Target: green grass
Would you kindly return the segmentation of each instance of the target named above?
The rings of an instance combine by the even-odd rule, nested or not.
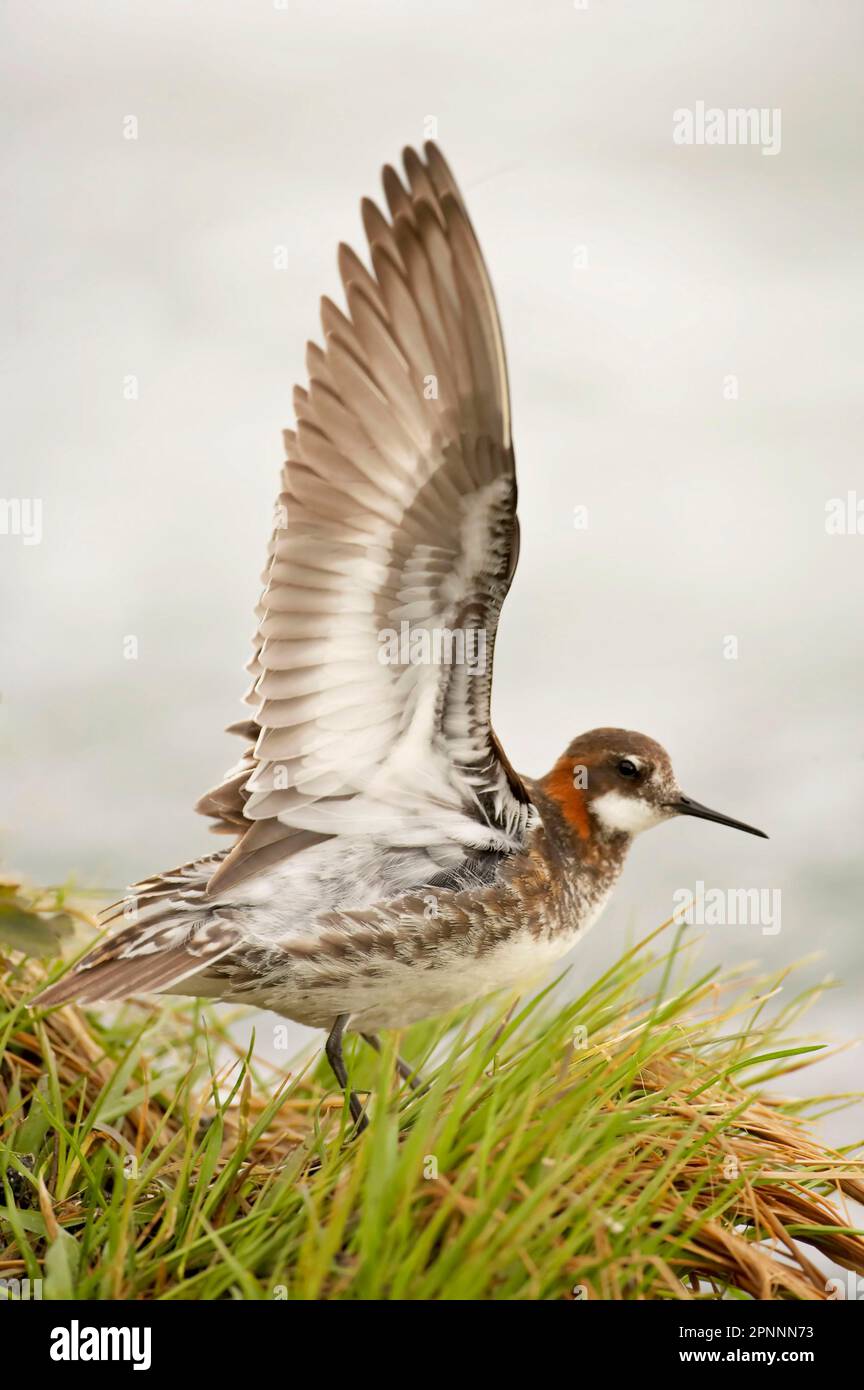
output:
[[[847,1206],[864,1198],[864,1162],[825,1147],[814,1131],[815,1116],[847,1101],[831,1096],[809,1104],[768,1094],[821,1054],[820,1045],[792,1038],[811,992],[781,1006],[773,996],[780,979],[695,974],[685,935],[668,925],[631,950],[575,1000],[561,1005],[561,991],[413,1028],[377,1057],[358,1040],[349,1047],[354,1085],[372,1090],[370,1129],[358,1138],[325,1063],[274,1069],[236,1051],[228,1014],[177,1001],[31,1014],[26,1004],[46,978],[46,963],[19,949],[8,950],[0,992],[0,1279],[42,1279],[42,1297],[201,1299],[550,1299],[823,1298],[828,1290],[816,1252],[864,1274],[864,1238]],[[75,912],[49,894],[34,898],[8,887],[0,908],[0,940],[25,946],[28,911],[43,954]],[[396,1042],[429,1084],[416,1095],[399,1083],[392,1067]],[[16,936],[3,935],[3,913],[9,905]]]

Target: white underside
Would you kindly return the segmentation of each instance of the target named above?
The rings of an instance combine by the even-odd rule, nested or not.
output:
[[[482,957],[452,958],[419,977],[413,967],[395,966],[385,982],[377,982],[374,990],[366,990],[362,981],[355,988],[349,1026],[360,1031],[373,1031],[380,1028],[400,1028],[423,1018],[446,1012],[498,990],[526,992],[538,985],[587,932],[599,916],[604,904],[600,904],[595,914],[572,933],[562,932],[542,942],[537,942],[525,934]]]
[[[252,991],[225,993],[225,980],[209,982],[201,976],[184,981],[175,992],[237,999],[313,1026],[329,1027],[336,1015],[348,1013],[351,1027],[363,1031],[405,1026],[503,989],[529,990],[585,935],[601,913],[609,893],[574,916],[580,924],[571,931],[560,929],[539,939],[526,926],[503,939],[499,946],[482,952],[442,944],[432,960],[407,961],[378,955],[374,980],[347,962],[336,965],[339,978],[333,985],[320,983],[320,974],[333,968],[326,959],[296,964]],[[363,908],[393,898],[418,882],[418,856],[411,853],[394,862],[392,851],[385,856],[367,840],[351,844],[341,840],[328,842],[233,890],[250,907],[246,914],[236,901],[231,905],[240,940],[250,945],[276,947],[301,939],[309,943],[322,931],[322,912]]]

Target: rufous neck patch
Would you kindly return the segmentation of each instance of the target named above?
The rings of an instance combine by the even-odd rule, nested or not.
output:
[[[572,761],[566,757],[562,757],[541,783],[545,791],[559,806],[566,821],[581,839],[586,841],[591,838],[591,828],[585,792],[574,784]]]

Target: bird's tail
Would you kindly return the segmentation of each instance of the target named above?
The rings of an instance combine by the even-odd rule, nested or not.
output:
[[[52,1007],[74,999],[84,1003],[122,998],[134,993],[163,992],[188,981],[193,995],[192,980],[211,964],[229,953],[236,944],[236,929],[227,910],[205,901],[206,885],[222,855],[215,855],[186,865],[135,886],[124,900],[102,913],[104,924],[119,923],[119,928],[88,952],[65,976],[38,994],[31,1004],[40,1007]]]

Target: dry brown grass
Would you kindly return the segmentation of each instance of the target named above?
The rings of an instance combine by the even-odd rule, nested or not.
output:
[[[815,1300],[836,1297],[819,1256],[864,1276],[864,1240],[854,1221],[854,1203],[864,1203],[864,1163],[823,1144],[801,1104],[766,1092],[818,1055],[777,1039],[792,1015],[764,1022],[771,982],[705,980],[669,993],[669,969],[681,953],[679,942],[666,954],[666,991],[654,991],[651,958],[642,943],[572,1005],[552,1014],[537,1004],[461,1031],[442,1049],[443,1025],[420,1028],[401,1041],[433,1084],[416,1097],[397,1086],[390,1057],[357,1051],[357,1080],[378,1095],[369,1132],[352,1141],[340,1096],[322,1066],[288,1075],[239,1055],[229,1029],[192,1005],[141,1005],[84,1013],[71,1006],[34,1019],[25,1004],[45,978],[42,964],[10,953],[0,984],[0,1173],[0,1276],[41,1277],[57,1296],[211,1298],[228,1296],[314,1298],[702,1298],[728,1295]],[[588,1046],[573,1047],[575,1023],[587,1027]]]

